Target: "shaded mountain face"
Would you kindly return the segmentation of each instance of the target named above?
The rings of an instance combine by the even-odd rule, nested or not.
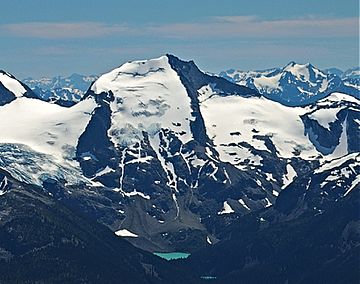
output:
[[[263,282],[274,283],[335,283],[340,282],[357,283],[360,264],[360,211],[359,186],[360,174],[360,153],[353,153],[328,162],[304,175],[298,177],[282,191],[273,206],[240,217],[229,225],[224,227],[220,237],[222,241],[195,252],[189,259],[188,266],[200,276],[209,276],[216,277],[215,283],[238,283],[239,279],[247,283],[259,283]]]
[[[356,190],[352,191],[345,197],[340,199],[327,210],[319,212],[311,208],[305,213],[298,217],[285,221],[279,221],[271,223],[260,215],[254,214],[245,216],[225,229],[229,238],[209,248],[198,251],[191,256],[188,263],[189,267],[200,276],[211,276],[216,277],[215,283],[239,283],[240,279],[244,283],[335,283],[343,282],[350,283],[358,283],[360,243],[359,186]],[[276,207],[264,211],[270,211],[273,216],[280,214],[277,210],[282,206]]]
[[[195,283],[190,272],[183,273],[181,269],[175,265],[170,266],[166,261],[134,247],[124,240],[116,236],[106,227],[90,219],[82,217],[82,213],[71,209],[59,201],[53,198],[53,193],[42,188],[22,183],[15,180],[6,172],[1,169],[0,174],[0,217],[0,283],[24,283],[29,281],[34,283],[157,283]]]
[[[263,95],[273,100],[289,106],[300,106],[310,104],[334,92],[342,92],[359,98],[359,92],[360,88],[359,79],[358,68],[350,69],[344,72],[334,68],[323,71],[310,64],[299,64],[292,62],[283,68],[276,68],[259,71],[239,71],[232,69],[221,72],[219,75],[235,83],[252,88],[256,90]]]
[[[293,183],[308,184],[303,178],[312,176],[316,170],[349,155],[355,159],[351,167],[357,169],[359,162],[357,156],[358,151],[359,100],[351,96],[337,92],[305,107],[288,107],[260,95],[255,90],[232,83],[222,78],[205,74],[199,70],[193,62],[186,62],[170,55],[155,59],[129,62],[98,78],[80,101],[72,107],[64,107],[39,100],[21,97],[0,108],[0,121],[7,120],[8,124],[0,126],[0,167],[5,168],[18,180],[42,187],[69,206],[106,225],[114,232],[127,232],[128,240],[137,246],[152,251],[193,251],[221,240],[224,226],[244,215],[271,207]],[[328,200],[329,207],[360,181],[356,174],[344,173],[334,166],[312,181],[312,188],[323,188],[328,193],[337,176],[346,179],[346,185]],[[20,109],[22,117],[15,115]],[[329,185],[320,185],[326,181]]]
[[[70,76],[66,77],[62,76],[58,76],[51,78],[44,77],[40,79],[27,78],[22,81],[29,86],[41,99],[64,106],[71,106],[80,101],[88,89],[92,82],[94,82],[98,77],[94,75],[87,76],[74,73]]]

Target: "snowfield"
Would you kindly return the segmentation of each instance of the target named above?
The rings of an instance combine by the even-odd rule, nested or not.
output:
[[[68,108],[34,99],[21,97],[0,108],[0,143],[9,143],[24,144],[38,152],[54,156],[59,162],[69,157],[69,151],[73,151],[76,148],[79,137],[84,131],[91,118],[92,113],[96,106],[95,101],[90,98],[81,102],[73,107]]]
[[[191,113],[190,101],[185,88],[182,84],[179,77],[169,64],[166,55],[159,58],[145,61],[135,61],[130,63],[126,63],[120,67],[108,73],[103,75],[92,85],[91,89],[96,94],[110,91],[115,95],[115,100],[110,105],[112,112],[112,125],[109,131],[110,136],[116,145],[127,146],[131,146],[143,138],[143,131],[146,131],[152,137],[159,134],[161,128],[173,130],[184,144],[192,139],[190,127],[190,121],[194,119]]]
[[[279,156],[285,158],[289,158],[293,156],[295,151],[301,150],[300,158],[309,159],[316,157],[318,153],[310,141],[304,134],[304,126],[301,120],[300,116],[305,113],[305,109],[288,107],[282,105],[264,98],[245,98],[237,96],[225,96],[214,95],[201,103],[201,110],[208,132],[209,137],[213,140],[222,160],[236,165],[240,162],[249,159],[255,164],[260,164],[259,159],[237,143],[244,142],[248,143],[259,150],[270,151],[263,140],[258,139],[259,136],[269,136],[275,146]],[[229,147],[229,144],[234,146]]]
[[[64,178],[70,183],[76,183],[81,182],[92,183],[82,175],[79,165],[74,159],[78,140],[80,136],[84,131],[91,118],[92,113],[96,105],[95,101],[90,98],[83,101],[71,108],[63,107],[38,100],[24,97],[20,97],[8,104],[0,108],[0,146],[1,152],[0,165],[6,168],[18,179],[29,183],[33,183],[41,185],[44,177],[53,177]]]

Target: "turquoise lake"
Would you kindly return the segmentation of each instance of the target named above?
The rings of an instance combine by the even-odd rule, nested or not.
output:
[[[170,253],[154,253],[154,255],[158,256],[164,259],[169,260],[184,259],[190,256],[190,254],[189,253],[177,252],[172,252]]]

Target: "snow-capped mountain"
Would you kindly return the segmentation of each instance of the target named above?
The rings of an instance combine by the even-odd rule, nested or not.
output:
[[[98,78],[94,75],[87,76],[74,73],[70,76],[66,77],[62,76],[58,76],[51,78],[44,77],[40,79],[27,78],[22,81],[29,86],[37,95],[46,101],[54,102],[61,105],[68,106],[72,105],[79,101],[92,83]]]
[[[2,106],[9,103],[18,98],[24,97],[31,98],[37,98],[37,95],[28,87],[13,76],[13,75],[2,70],[0,70],[0,106]]]
[[[359,97],[360,89],[360,69],[359,67],[355,67],[346,71],[342,74],[342,79],[345,85],[351,87],[356,88],[358,91],[358,95]]]
[[[348,167],[356,172],[359,165],[359,100],[346,94],[334,93],[308,106],[289,107],[262,96],[254,89],[232,83],[220,77],[207,75],[200,71],[192,61],[186,62],[170,55],[154,59],[129,62],[98,78],[78,103],[70,107],[53,104],[35,98],[19,97],[0,108],[0,167],[6,170],[19,181],[38,185],[70,206],[77,206],[85,213],[103,223],[122,236],[131,236],[130,241],[138,246],[152,251],[167,250],[191,250],[220,240],[223,227],[240,216],[271,207],[281,195],[295,184],[303,184],[309,175],[320,176],[313,180],[312,188],[332,186],[336,176],[344,185],[341,192],[328,201],[333,202],[358,186],[359,175],[343,172],[336,161],[345,157],[351,157]]]
[[[309,63],[305,64],[300,64],[291,62],[283,68],[276,68],[259,71],[237,71],[233,69],[219,73],[219,76],[223,77],[235,83],[249,87],[258,90],[258,92],[271,99],[279,102],[285,105],[294,106],[306,105],[314,102],[334,92],[341,92],[352,95],[359,98],[359,75],[357,69],[349,70],[343,73],[338,69],[322,71]]]

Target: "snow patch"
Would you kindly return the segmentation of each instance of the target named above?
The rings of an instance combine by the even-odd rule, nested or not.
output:
[[[360,175],[359,173],[353,181],[351,185],[347,191],[345,192],[344,196],[347,196],[360,182]]]
[[[290,64],[285,67],[284,70],[285,71],[289,72],[301,81],[305,82],[309,82],[310,81],[309,66],[308,64],[298,64],[294,63],[296,64]]]
[[[241,205],[246,209],[250,211],[251,210],[246,204],[243,199],[240,199],[238,200]]]
[[[321,93],[326,91],[328,87],[329,83],[327,79],[324,79],[322,82],[322,83],[318,91],[321,92]]]
[[[331,154],[327,156],[330,158],[335,158],[345,156],[348,152],[348,144],[347,137],[348,139],[347,130],[347,117],[346,117],[342,124],[342,131],[339,142],[338,146],[336,147],[334,152]]]
[[[256,78],[254,78],[254,84],[257,89],[262,91],[263,92],[271,92],[275,90],[277,90],[281,91],[282,89],[280,86],[280,82],[282,74],[281,73],[277,74],[277,75],[269,77],[265,76],[261,76]]]
[[[272,182],[270,181],[276,182],[276,180],[274,178],[272,173],[265,173],[266,179],[267,181]]]
[[[150,196],[138,191],[135,188],[134,191],[130,192],[126,192],[123,190],[122,190],[115,188],[114,191],[119,192],[124,196],[131,197],[138,196],[147,200],[150,200]]]
[[[224,200],[223,207],[222,211],[220,211],[219,210],[218,215],[220,215],[226,214],[233,213],[235,212],[228,203],[229,202],[225,201]]]
[[[285,175],[283,175],[283,184],[282,189],[286,188],[294,179],[297,175],[297,174],[293,167],[289,164],[287,164],[286,168],[286,172],[287,171]]]
[[[265,208],[270,207],[272,204],[267,197],[266,199],[265,197],[266,205],[265,203]]]
[[[134,238],[138,237],[138,235],[126,229],[123,229],[116,231],[115,234],[116,235],[120,237],[136,237]]]
[[[108,166],[105,167],[105,168],[96,173],[95,177],[99,177],[105,175],[109,173],[115,172],[116,171]]]

